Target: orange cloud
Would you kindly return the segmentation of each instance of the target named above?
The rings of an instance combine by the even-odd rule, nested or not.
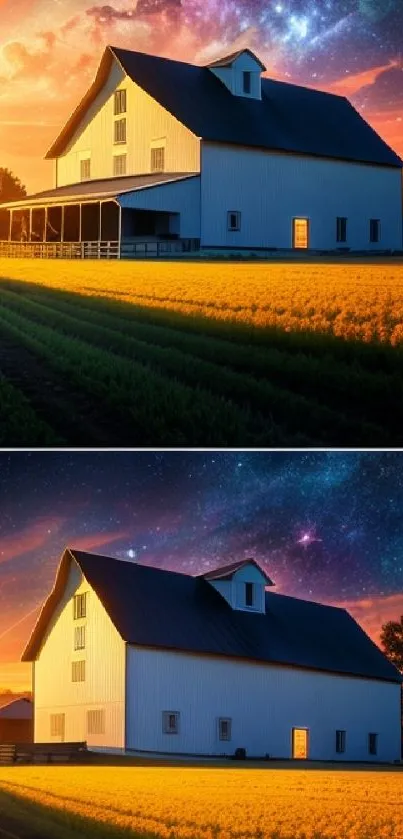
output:
[[[358,600],[353,600],[341,602],[333,602],[331,605],[337,606],[346,609],[361,626],[374,642],[380,645],[380,634],[382,625],[391,620],[399,620],[403,612],[403,592],[397,594],[386,596],[380,596]]]
[[[351,97],[363,88],[367,86],[375,84],[378,78],[385,72],[393,68],[400,66],[398,61],[391,61],[387,64],[371,68],[356,74],[348,74],[337,80],[326,85],[326,90],[332,93],[343,96]]]
[[[41,548],[48,542],[50,537],[58,533],[64,521],[64,518],[50,517],[37,520],[22,530],[7,536],[2,536],[0,543],[0,564],[2,564],[18,558],[24,554]]]

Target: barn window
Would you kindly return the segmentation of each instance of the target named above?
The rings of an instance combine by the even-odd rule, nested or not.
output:
[[[82,594],[76,595],[74,597],[74,619],[86,618],[86,610],[87,592]]]
[[[122,143],[126,143],[127,136],[126,131],[126,118],[122,118],[114,122],[114,143],[117,144]]]
[[[345,752],[346,744],[346,731],[344,730],[336,730],[336,752],[339,753],[343,753]]]
[[[253,607],[254,605],[254,592],[253,583],[249,582],[245,582],[245,605],[249,607]]]
[[[78,650],[85,649],[86,643],[86,626],[78,626],[74,628],[74,650]]]
[[[377,755],[378,747],[378,734],[376,733],[369,733],[368,738],[368,750],[370,755]]]
[[[243,72],[243,91],[246,95],[251,93],[251,73],[250,71],[247,71]]]
[[[65,714],[64,713],[60,714],[50,714],[50,736],[64,737],[65,727]]]
[[[165,169],[165,147],[160,147],[156,148],[151,148],[151,172],[163,172]]]
[[[241,213],[238,211],[228,211],[228,231],[240,231],[241,227]]]
[[[163,733],[168,734],[179,734],[179,712],[168,711],[164,711],[162,715],[163,729]]]
[[[218,723],[218,727],[219,739],[223,741],[231,741],[231,736],[232,720],[229,718],[219,718]]]
[[[81,181],[85,181],[90,179],[91,175],[91,160],[88,158],[80,161],[80,175]]]
[[[86,664],[85,660],[76,661],[72,662],[72,682],[84,682],[86,673],[85,672],[85,664]]]
[[[126,174],[127,155],[115,155],[113,159],[113,172],[114,176],[121,176]]]
[[[114,115],[119,115],[127,112],[127,101],[126,90],[122,89],[116,91],[114,97]]]
[[[336,234],[337,242],[342,243],[347,241],[347,217],[337,217],[337,226]]]
[[[105,711],[102,709],[98,710],[93,710],[87,711],[87,735],[101,734],[105,734]]]
[[[372,243],[376,243],[380,241],[380,220],[378,219],[371,219],[370,222],[370,242]]]

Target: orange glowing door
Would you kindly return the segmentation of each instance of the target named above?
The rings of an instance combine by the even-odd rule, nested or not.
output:
[[[294,728],[292,732],[292,755],[294,759],[308,759],[308,729],[304,729]]]
[[[293,218],[293,247],[298,249],[305,249],[309,248],[309,218]]]

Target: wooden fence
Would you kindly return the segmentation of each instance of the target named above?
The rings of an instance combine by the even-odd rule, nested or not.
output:
[[[163,258],[178,254],[198,251],[200,247],[200,240],[194,239],[181,239],[169,241],[149,241],[145,242],[133,241],[124,241],[120,244],[116,241],[110,241],[71,243],[64,242],[46,243],[14,242],[0,241],[0,257],[50,259],[108,259]]]

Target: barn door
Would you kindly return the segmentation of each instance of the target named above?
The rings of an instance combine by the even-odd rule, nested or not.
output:
[[[308,729],[293,728],[292,733],[292,757],[295,759],[308,759]]]
[[[309,248],[309,218],[293,218],[293,248],[300,249],[305,249]]]

